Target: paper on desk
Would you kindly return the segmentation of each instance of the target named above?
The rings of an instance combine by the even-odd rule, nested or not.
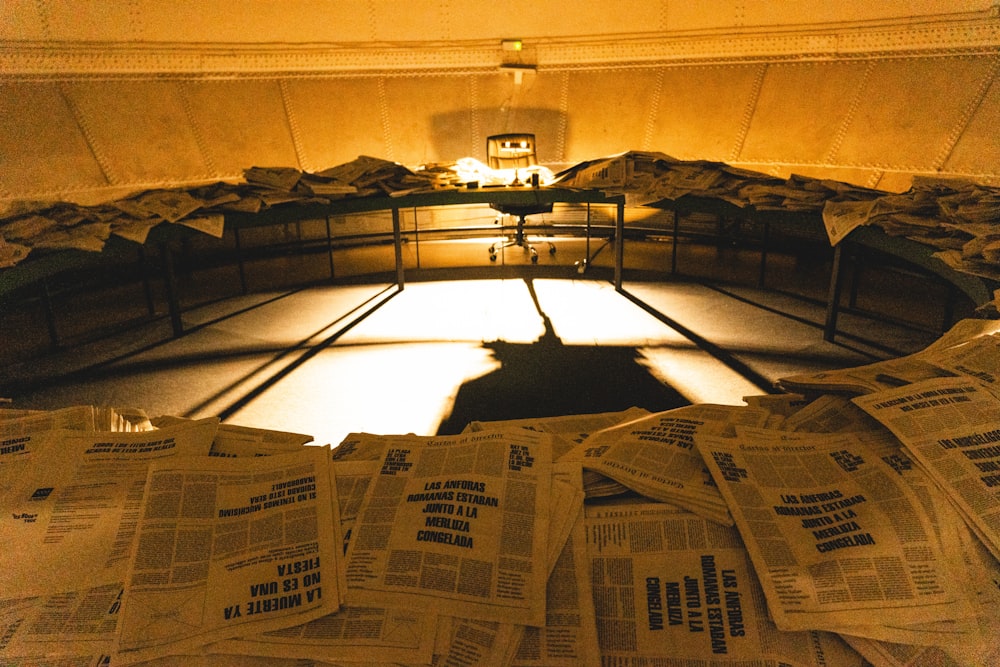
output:
[[[648,498],[681,506],[704,517],[726,525],[733,525],[730,513],[695,446],[698,435],[708,433],[720,434],[730,432],[735,424],[762,425],[766,416],[764,411],[746,407],[699,404],[658,413],[595,432],[560,460],[579,460],[585,468],[600,473]]]
[[[361,606],[374,603],[410,608],[417,607],[485,621],[511,621],[540,626],[545,624],[546,553],[549,524],[548,504],[551,485],[551,436],[521,429],[436,437],[412,436],[409,445],[397,439],[384,452],[375,478],[370,484],[351,538],[347,558],[348,603]]]
[[[784,664],[808,667],[831,665],[861,667],[861,658],[833,634],[820,632],[780,632],[770,620],[751,561],[735,527],[723,527],[668,504],[640,503],[587,507],[586,533],[601,655],[606,664],[653,664],[659,661],[680,665],[719,667],[735,664]]]
[[[123,597],[117,659],[124,664],[184,653],[203,644],[245,634],[281,629],[329,614],[340,608],[340,586],[338,568],[340,537],[334,520],[337,513],[327,447],[305,447],[290,453],[248,458],[188,457],[159,462],[150,468]]]
[[[0,550],[1,587],[7,596],[47,595],[54,592],[75,590],[122,581],[149,464],[165,457],[207,455],[219,420],[211,418],[157,431],[120,433],[61,430],[43,432],[33,439],[30,466],[18,470],[16,479],[11,479],[4,466],[0,466],[0,506],[4,511],[0,518],[0,543],[17,544],[20,548]],[[31,559],[21,557],[30,552]]]
[[[858,614],[868,611],[871,625],[863,629],[872,638],[893,641],[893,627],[916,626],[923,623],[969,619],[975,613],[966,600],[963,574],[946,555],[949,551],[931,525],[914,491],[855,434],[804,434],[741,428],[735,438],[701,437],[698,446],[732,512],[764,590],[770,612],[778,627],[787,630],[821,629],[836,632],[848,627],[857,632]]]
[[[925,381],[856,398],[854,402],[893,432],[955,503],[967,521],[995,556],[1000,560],[1000,498],[997,493],[1000,481],[1000,398],[985,385],[970,377],[952,377]]]

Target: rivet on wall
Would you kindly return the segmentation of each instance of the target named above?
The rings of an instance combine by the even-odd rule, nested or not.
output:
[[[744,107],[744,111],[740,126],[733,146],[730,153],[730,161],[738,161],[745,143],[754,116],[758,105],[764,79],[768,69],[768,63],[761,63],[758,67],[752,90]]]
[[[482,155],[483,147],[485,144],[485,137],[482,133],[480,122],[479,100],[478,77],[471,74],[467,76],[469,88],[469,96],[470,130],[471,149],[468,155],[473,156]]]
[[[190,80],[181,80],[178,85],[178,92],[184,113],[193,136],[200,156],[206,168],[206,177],[215,178],[219,177],[219,171],[216,163],[211,154],[211,147],[206,139],[192,107],[188,90],[190,86]]]
[[[824,157],[824,163],[833,164],[849,129],[863,101],[868,96],[867,85],[876,65],[876,59],[870,59],[858,83],[854,89],[854,95],[847,106],[839,126]]]
[[[67,89],[66,84],[57,84],[59,93],[66,103],[90,151],[109,185],[122,185],[126,182],[115,174],[111,161],[101,148],[99,143],[84,112]]]
[[[287,124],[289,128],[292,141],[298,163],[298,169],[308,171],[312,170],[311,166],[304,153],[304,148],[301,133],[288,88],[287,79],[283,78],[278,81]]]
[[[659,115],[659,108],[665,74],[663,67],[657,68],[656,78],[648,99],[648,113],[642,143],[642,150],[648,151],[653,149],[652,143],[655,130]]]
[[[566,143],[567,127],[569,115],[569,82],[570,72],[566,69],[562,74],[559,105],[560,116],[558,135],[556,143],[556,153],[551,162],[560,163],[566,162]]]
[[[380,76],[377,80],[378,105],[381,122],[383,130],[383,138],[385,149],[385,154],[384,159],[395,161],[391,126],[390,112],[386,87],[386,80],[384,76]]]

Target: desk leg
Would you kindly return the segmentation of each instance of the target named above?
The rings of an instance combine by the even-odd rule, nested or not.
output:
[[[393,232],[395,253],[396,271],[396,279],[399,290],[404,289],[404,272],[402,254],[402,246],[400,216],[398,208],[393,208],[392,212]]]
[[[827,305],[826,319],[824,331],[824,340],[828,342],[833,342],[835,337],[841,289],[840,275],[842,260],[842,246],[839,244],[835,246],[834,251],[828,296]]]
[[[241,290],[241,294],[246,295],[248,292],[247,287],[245,267],[244,256],[243,256],[241,236],[239,227],[234,227],[234,235],[235,249],[237,254],[238,268]]]
[[[671,245],[671,275],[675,275],[677,271],[678,243],[679,235],[679,212],[674,208],[673,213],[672,243]]]
[[[623,196],[617,205],[616,219],[615,246],[615,258],[614,283],[616,291],[621,292],[622,288],[623,259],[624,255],[624,212],[625,204]]]
[[[768,258],[768,248],[770,232],[770,227],[769,222],[765,219],[763,223],[763,228],[761,244],[760,263],[757,284],[757,289],[762,289],[765,287],[767,262]],[[753,222],[752,216],[750,221]]]
[[[335,278],[335,272],[331,231],[331,219],[328,213],[325,218],[327,249],[329,268],[329,274],[332,282]]]
[[[172,251],[166,243],[161,245],[161,252],[163,264],[164,277],[169,313],[173,332],[175,337],[180,337],[183,333],[183,326],[181,318],[180,306],[177,291],[176,276],[174,267]]]

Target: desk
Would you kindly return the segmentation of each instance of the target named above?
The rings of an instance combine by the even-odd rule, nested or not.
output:
[[[395,256],[395,281],[399,290],[405,285],[400,217],[401,209],[479,204],[527,205],[557,203],[593,203],[617,205],[616,236],[623,237],[625,195],[610,195],[602,191],[547,187],[485,187],[481,188],[453,188],[405,193],[397,196],[392,195],[346,198],[324,203],[289,204],[276,206],[257,213],[227,212],[225,216],[225,229],[234,230],[238,236],[238,230],[310,220],[327,220],[327,245],[332,249],[329,221],[331,216],[371,212],[390,211],[392,215],[392,231]],[[101,253],[67,250],[31,257],[12,268],[0,271],[0,297],[17,289],[40,282],[65,270],[96,267],[111,257],[121,258],[137,252],[141,254],[145,245],[160,245],[164,250],[163,270],[169,314],[174,336],[183,334],[180,304],[173,269],[172,253],[167,244],[196,236],[200,233],[181,225],[163,223],[152,229],[143,246],[112,235]],[[615,260],[615,287],[620,290],[623,258],[619,245]],[[48,312],[50,335],[54,336],[54,313]],[[588,241],[590,233],[590,221],[588,216],[587,225]]]

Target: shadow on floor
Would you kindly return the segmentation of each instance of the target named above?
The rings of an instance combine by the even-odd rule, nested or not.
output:
[[[639,361],[640,356],[636,348],[623,346],[567,346],[554,332],[550,319],[541,309],[531,281],[526,279],[529,292],[545,326],[545,333],[533,343],[525,344],[500,341],[483,344],[501,365],[498,370],[464,384],[458,390],[451,414],[440,423],[437,435],[460,433],[470,421],[492,421],[620,411],[634,406],[657,412],[688,405],[689,401],[671,387],[656,379]]]

